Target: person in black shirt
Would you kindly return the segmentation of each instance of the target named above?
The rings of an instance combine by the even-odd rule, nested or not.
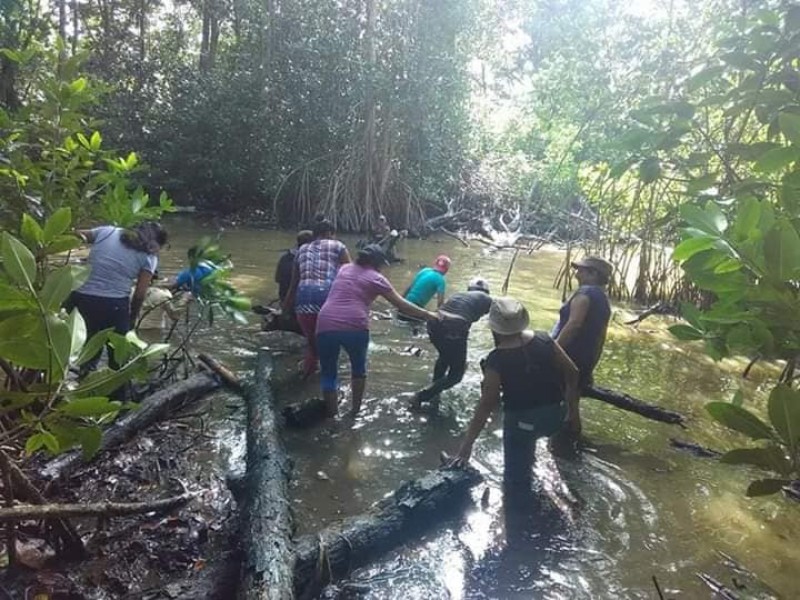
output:
[[[429,322],[427,326],[430,340],[439,353],[434,368],[432,384],[415,394],[412,404],[412,409],[420,409],[422,402],[430,402],[432,411],[437,411],[440,393],[454,386],[462,380],[466,369],[468,338],[471,325],[489,312],[491,301],[488,282],[481,278],[475,278],[469,282],[467,292],[453,294],[439,309],[445,318],[439,321]]]
[[[288,249],[280,258],[277,265],[274,278],[279,287],[279,298],[282,304],[288,292],[291,282],[292,274],[295,258],[297,251],[301,246],[313,240],[313,233],[309,230],[301,230],[297,236],[297,243],[296,248]]]
[[[540,437],[548,437],[557,433],[578,407],[578,369],[564,351],[545,332],[535,332],[528,329],[529,315],[524,306],[513,298],[504,297],[493,300],[489,315],[489,324],[495,340],[495,348],[485,360],[480,402],[466,432],[457,454],[451,461],[452,466],[464,465],[469,460],[475,440],[483,429],[488,418],[502,400],[503,410],[504,490],[507,494],[526,493],[530,490],[536,440]]]

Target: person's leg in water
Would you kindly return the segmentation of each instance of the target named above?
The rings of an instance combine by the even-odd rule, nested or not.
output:
[[[468,341],[466,337],[460,338],[445,338],[430,336],[439,354],[434,370],[434,379],[431,385],[416,394],[414,401],[417,407],[422,402],[430,401],[432,411],[438,410],[439,398],[440,393],[458,384],[463,378],[466,368],[467,351]]]
[[[320,333],[317,337],[317,345],[319,349],[320,371],[320,384],[327,415],[331,417],[336,415],[338,411],[338,361],[341,342],[339,336],[342,332],[331,331]]]
[[[316,329],[318,313],[296,313],[297,321],[308,343],[303,364],[303,377],[307,378],[315,372],[319,361],[319,357],[317,345]]]
[[[342,343],[347,353],[350,360],[351,370],[351,410],[353,416],[359,412],[365,391],[367,372],[367,355],[369,343],[369,331],[365,330],[363,331],[354,331],[342,332]]]

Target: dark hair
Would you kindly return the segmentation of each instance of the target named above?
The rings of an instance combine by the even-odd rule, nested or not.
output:
[[[314,233],[310,230],[303,230],[298,232],[296,240],[298,247],[312,241],[314,237]]]
[[[315,222],[312,227],[312,232],[315,238],[334,233],[335,229],[334,225],[328,220],[324,218]]]
[[[158,222],[152,221],[148,221],[138,225],[131,229],[124,231],[121,237],[121,241],[125,246],[134,250],[150,254],[157,254],[162,246],[166,245],[168,238],[168,233]]]
[[[198,246],[194,246],[190,247],[187,251],[187,256],[190,260],[194,260],[198,254],[199,250]]]
[[[362,254],[358,254],[354,262],[358,265],[364,267],[369,266],[378,268],[373,257],[369,255]]]

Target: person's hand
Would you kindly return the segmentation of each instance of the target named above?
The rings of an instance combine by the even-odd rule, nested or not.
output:
[[[466,467],[471,456],[472,448],[472,444],[462,444],[455,456],[451,457],[446,466],[450,468],[461,468]]]
[[[429,321],[440,321],[444,318],[443,317],[440,312],[436,312],[426,311],[426,320]]]

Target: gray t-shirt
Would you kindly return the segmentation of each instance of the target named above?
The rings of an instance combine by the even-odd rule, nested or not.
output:
[[[134,250],[124,245],[120,239],[124,229],[111,226],[102,226],[90,230],[94,239],[88,259],[91,266],[89,278],[77,291],[84,294],[109,298],[127,298],[130,294],[131,287],[142,270],[152,273],[156,272],[158,261],[157,256]]]

